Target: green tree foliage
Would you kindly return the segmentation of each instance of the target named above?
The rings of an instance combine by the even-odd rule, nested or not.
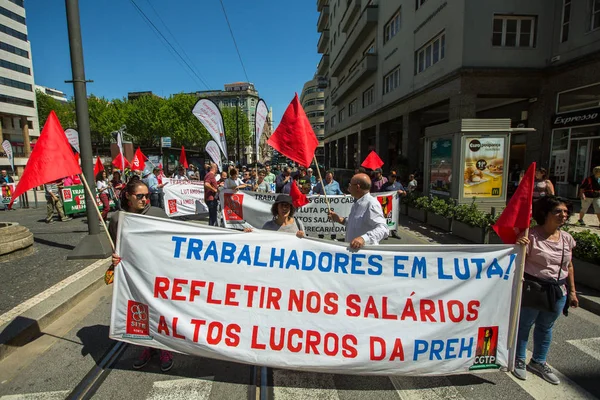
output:
[[[48,95],[36,89],[36,97],[40,127],[44,126],[47,118],[51,111],[54,110],[61,124],[64,129],[71,128],[76,128],[77,124],[75,114],[74,102],[70,101],[66,103],[59,101]]]
[[[162,122],[165,136],[172,137],[173,147],[185,146],[188,148],[196,148],[203,150],[207,142],[211,139],[210,135],[200,121],[193,115],[191,111],[197,100],[195,96],[187,94],[176,94],[167,100],[162,106],[160,110],[160,119]]]
[[[236,107],[225,107],[220,111],[222,112],[226,135],[229,157],[232,158],[235,154],[236,148],[237,132],[239,126],[240,144],[240,149],[242,149],[242,144],[249,145],[251,134],[249,128],[249,121],[247,115],[237,108],[238,116],[237,114],[238,120],[236,124]]]

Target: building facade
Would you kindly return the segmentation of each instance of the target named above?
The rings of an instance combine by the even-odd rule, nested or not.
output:
[[[67,94],[57,89],[47,87],[39,85],[35,85],[35,90],[37,91],[38,90],[47,95],[58,101],[65,103],[67,103],[68,99]]]
[[[325,107],[325,89],[327,85],[327,81],[316,76],[313,79],[305,83],[302,92],[300,99],[301,104],[311,124],[319,143],[315,153],[318,162],[321,166],[325,162],[324,145],[323,141],[324,139],[325,119],[324,115]]]
[[[26,14],[23,0],[0,0],[0,142],[7,140],[11,143],[14,156],[15,172],[20,176],[26,164],[32,148],[40,133],[38,120],[30,42],[27,35]],[[6,157],[0,157],[0,167],[4,169],[10,166]]]
[[[317,8],[321,13],[316,27],[321,34],[317,48],[322,57],[316,73],[328,79],[328,86],[325,92],[325,136],[324,141],[326,165],[342,168],[355,168],[370,150],[376,150],[388,167],[404,171],[425,171],[424,128],[455,120],[473,118],[510,118],[514,127],[532,128],[536,131],[510,135],[510,169],[526,166],[533,161],[548,169],[559,194],[574,197],[578,183],[600,162],[600,80],[600,2],[585,0],[530,0],[525,2],[498,0],[404,0],[395,2],[350,0],[317,0]]]

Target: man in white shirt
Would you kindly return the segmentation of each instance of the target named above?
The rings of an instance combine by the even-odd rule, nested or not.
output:
[[[370,195],[371,181],[367,174],[360,173],[353,176],[348,187],[351,194],[355,200],[348,217],[341,217],[331,210],[329,216],[331,220],[346,226],[346,232],[345,241],[350,243],[351,248],[358,249],[366,245],[376,245],[382,240],[388,237],[389,233],[386,221],[380,204],[377,199]]]

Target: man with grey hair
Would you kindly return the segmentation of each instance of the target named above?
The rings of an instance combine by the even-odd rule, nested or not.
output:
[[[204,178],[204,200],[208,207],[209,211],[209,226],[217,226],[217,210],[218,206],[217,199],[218,184],[215,175],[217,171],[217,165],[214,163],[210,163],[210,168]]]
[[[346,234],[345,241],[350,243],[350,247],[354,249],[362,248],[365,244],[370,245],[376,245],[382,240],[388,237],[389,233],[386,221],[380,204],[377,199],[370,195],[371,181],[367,174],[360,173],[353,176],[348,187],[350,193],[355,199],[348,217],[341,217],[331,210],[328,217],[333,221],[346,226]]]

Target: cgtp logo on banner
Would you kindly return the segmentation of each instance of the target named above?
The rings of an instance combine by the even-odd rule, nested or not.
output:
[[[140,339],[146,339],[151,340],[152,338],[149,334],[149,312],[148,305],[136,301],[128,300],[127,306],[126,333],[122,335],[125,337]]]
[[[244,196],[240,194],[234,193],[224,193],[224,205],[223,209],[226,221],[244,221],[243,210],[243,202]]]

